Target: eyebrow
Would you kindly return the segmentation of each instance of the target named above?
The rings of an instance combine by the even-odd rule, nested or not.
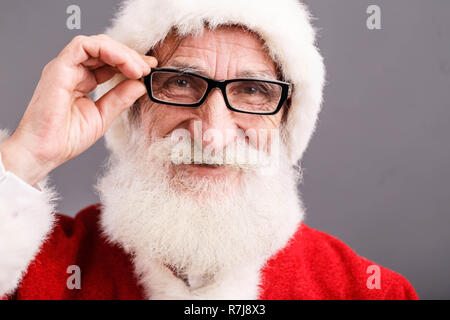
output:
[[[206,74],[205,70],[199,67],[194,65],[177,62],[174,62],[165,67],[168,68],[172,68],[176,69],[181,72],[194,73],[195,73],[206,76]]]
[[[263,70],[257,71],[249,70],[245,70],[238,73],[236,78],[253,78],[269,80],[278,80],[275,74],[269,70]],[[165,67],[169,68],[173,68],[178,70],[183,73],[194,73],[208,77],[207,72],[202,68],[196,65],[188,64],[180,62],[174,62]]]
[[[249,71],[245,71],[239,72],[237,76],[240,78],[256,78],[270,80],[278,80],[275,78],[277,78],[275,74],[274,73],[268,70],[254,71],[247,70]]]

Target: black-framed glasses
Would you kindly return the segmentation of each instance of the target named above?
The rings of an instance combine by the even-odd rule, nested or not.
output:
[[[154,68],[150,74],[144,77],[144,82],[148,92],[149,98],[154,102],[168,105],[184,107],[198,107],[202,105],[211,91],[215,88],[219,88],[223,95],[227,108],[233,111],[242,113],[262,115],[272,115],[277,113],[291,94],[292,84],[282,81],[244,78],[225,80],[216,80],[200,75],[169,68]]]

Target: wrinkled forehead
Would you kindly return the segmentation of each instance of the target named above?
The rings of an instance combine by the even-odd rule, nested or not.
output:
[[[236,25],[224,25],[211,29],[206,24],[203,33],[184,36],[180,36],[176,29],[172,29],[164,39],[159,42],[156,46],[149,50],[147,54],[155,56],[158,60],[158,67],[177,67],[179,68],[188,67],[192,59],[187,59],[185,54],[188,50],[191,56],[197,55],[197,61],[202,59],[202,51],[207,51],[212,52],[221,50],[221,46],[217,47],[217,43],[226,43],[231,46],[233,50],[230,54],[237,60],[249,53],[253,64],[248,66],[249,72],[253,69],[257,69],[253,75],[268,78],[281,78],[281,73],[277,63],[270,56],[265,43],[258,34],[242,26]]]

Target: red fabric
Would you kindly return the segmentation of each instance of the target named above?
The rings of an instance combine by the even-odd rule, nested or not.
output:
[[[17,290],[9,299],[144,299],[143,290],[137,283],[130,259],[121,248],[108,243],[99,231],[98,222],[101,207],[97,204],[86,208],[77,215],[75,219],[59,215],[59,220],[53,231],[28,269]],[[262,279],[260,299],[414,299],[418,298],[413,288],[405,278],[398,274],[381,266],[381,289],[368,289],[366,283],[371,274],[366,273],[367,267],[374,263],[355,254],[353,250],[336,238],[302,224],[287,246],[270,259],[262,271]],[[81,270],[81,290],[68,290],[66,283],[68,276],[67,269],[69,265],[78,265]]]

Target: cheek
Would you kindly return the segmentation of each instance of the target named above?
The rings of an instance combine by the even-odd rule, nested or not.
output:
[[[267,126],[271,128],[269,129],[278,129],[280,126],[282,117],[282,113],[281,111],[276,114],[271,116],[268,116],[264,117],[264,121],[265,121]]]
[[[143,130],[151,136],[155,138],[162,138],[166,136],[175,129],[186,119],[185,113],[170,107],[153,103],[150,103],[141,113],[142,124]]]
[[[277,113],[277,114],[270,116],[244,115],[238,120],[240,128],[245,132],[250,143],[255,146],[259,149],[264,148],[269,148],[273,137],[275,139],[274,142],[277,140],[274,135],[279,135],[278,129],[280,129],[282,114],[281,112]]]
[[[238,120],[240,125],[242,129],[246,130],[251,129],[257,130],[262,129],[269,130],[273,129],[277,129],[281,126],[282,113],[280,112],[272,116],[249,115],[242,115],[240,120]]]

